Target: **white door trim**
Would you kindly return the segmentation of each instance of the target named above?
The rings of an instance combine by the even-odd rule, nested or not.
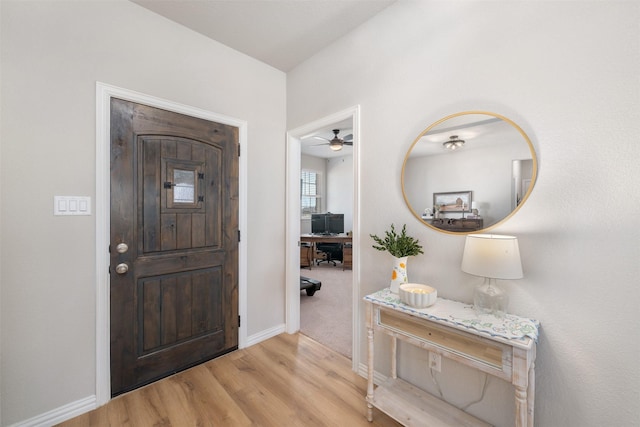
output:
[[[346,119],[352,119],[353,135],[353,181],[354,187],[353,196],[353,280],[352,295],[353,299],[352,318],[352,369],[357,372],[359,367],[360,353],[360,329],[358,321],[360,317],[360,262],[360,222],[359,218],[360,206],[360,106],[356,105],[287,132],[286,203],[286,331],[291,334],[300,330],[300,290],[299,286],[300,266],[300,256],[298,247],[300,239],[300,196],[301,138],[318,129]]]
[[[111,399],[110,378],[110,319],[109,256],[108,249],[110,237],[110,100],[114,97],[232,126],[239,128],[239,142],[242,148],[239,163],[239,228],[243,231],[247,230],[247,122],[242,120],[110,85],[96,82],[96,204],[95,208],[96,220],[96,403],[99,407]],[[245,231],[239,244],[238,299],[238,312],[243,320],[238,332],[239,348],[246,346],[247,332],[247,235]]]

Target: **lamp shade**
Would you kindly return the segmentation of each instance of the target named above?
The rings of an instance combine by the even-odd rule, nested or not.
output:
[[[499,279],[519,279],[523,277],[523,274],[517,237],[512,236],[485,234],[469,234],[466,238],[461,267],[462,271],[473,275],[490,278]]]

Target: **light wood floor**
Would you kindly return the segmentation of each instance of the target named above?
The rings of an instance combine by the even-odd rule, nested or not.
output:
[[[399,426],[393,419],[375,410],[373,424],[366,421],[366,380],[351,371],[351,360],[300,334],[283,334],[244,349],[239,350],[115,398],[106,405],[61,424],[65,427],[86,426],[342,426]]]

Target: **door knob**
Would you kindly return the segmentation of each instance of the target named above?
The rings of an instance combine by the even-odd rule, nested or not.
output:
[[[117,265],[115,269],[118,274],[123,274],[127,273],[129,268],[127,264],[125,263],[121,263]]]
[[[116,247],[116,251],[119,253],[126,253],[128,250],[128,245],[125,243],[119,243]]]

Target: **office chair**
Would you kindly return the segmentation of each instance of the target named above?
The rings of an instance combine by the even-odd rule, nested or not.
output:
[[[342,262],[343,258],[342,249],[342,243],[316,243],[316,251],[324,253],[324,259],[316,259],[316,265],[320,265],[320,263],[326,261],[327,263],[331,263],[336,267],[336,261]]]

